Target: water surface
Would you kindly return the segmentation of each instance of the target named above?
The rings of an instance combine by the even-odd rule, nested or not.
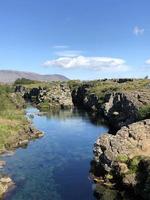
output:
[[[24,149],[21,148],[17,149],[14,155],[10,157],[4,157],[3,159],[7,161],[7,166],[3,169],[5,173],[9,174],[15,182],[17,187],[4,199],[11,200],[94,200],[92,188],[92,184],[88,178],[90,166],[90,162],[92,158],[92,151],[93,145],[97,137],[107,131],[107,129],[104,125],[91,122],[90,118],[86,113],[75,111],[61,111],[58,113],[41,116],[38,114],[38,110],[34,108],[27,108],[27,116],[33,113],[34,117],[32,120],[34,126],[40,130],[45,132],[45,136],[43,138],[33,141]]]

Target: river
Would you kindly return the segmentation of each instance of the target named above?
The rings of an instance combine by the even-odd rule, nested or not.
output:
[[[7,194],[4,200],[93,200],[95,199],[93,195],[92,184],[88,177],[89,176],[90,162],[93,156],[92,151],[93,145],[97,137],[106,132],[107,132],[108,128],[100,123],[91,120],[87,113],[74,110],[61,111],[57,113],[50,113],[46,115],[40,115],[38,109],[31,107],[26,110],[26,116],[33,115],[32,122],[35,127],[45,133],[44,137],[30,142],[27,148],[18,148],[13,156],[6,156],[2,158],[8,163],[2,171],[7,174],[10,175],[16,184],[16,188]]]

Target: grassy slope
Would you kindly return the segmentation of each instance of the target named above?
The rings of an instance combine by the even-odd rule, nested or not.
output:
[[[13,93],[13,90],[11,86],[1,85],[0,86],[0,152],[1,152],[7,148],[8,148],[9,144],[11,144],[18,136],[19,132],[21,132],[23,128],[24,127],[28,125],[28,123],[24,115],[24,110],[22,109],[23,103],[23,102],[22,98],[18,95]]]
[[[146,79],[139,79],[132,81],[130,83],[130,81],[122,83],[112,82],[111,80],[103,81],[104,82],[98,81],[92,81],[91,84],[93,84],[93,85],[90,90],[90,92],[96,93],[99,96],[101,96],[103,92],[104,93],[114,91],[122,91],[120,92],[127,91],[139,91],[144,89],[144,91],[149,83],[150,85],[150,80]]]

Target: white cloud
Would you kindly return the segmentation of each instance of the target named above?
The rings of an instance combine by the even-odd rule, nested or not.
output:
[[[75,57],[81,55],[82,51],[78,50],[64,50],[62,51],[56,51],[55,54],[56,55],[60,57]]]
[[[78,68],[82,68],[95,70],[102,71],[102,70],[109,71],[127,71],[129,67],[126,64],[124,60],[119,58],[103,57],[89,57],[81,56],[77,56],[75,57],[61,57],[53,60],[49,60],[43,63],[43,66],[50,67],[60,67],[65,69]]]
[[[56,45],[52,47],[55,49],[66,49],[70,47],[67,45]]]
[[[149,59],[145,61],[145,64],[150,65],[150,59]]]
[[[145,30],[143,29],[145,28],[141,28],[137,26],[135,26],[133,30],[133,34],[137,36],[139,35],[143,35]]]

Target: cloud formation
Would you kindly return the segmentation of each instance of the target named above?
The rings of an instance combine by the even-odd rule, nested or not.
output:
[[[48,67],[60,67],[65,69],[80,68],[96,70],[100,71],[104,70],[113,71],[127,71],[128,69],[128,67],[123,59],[118,58],[104,57],[89,57],[81,56],[77,56],[75,57],[60,57],[56,59],[52,60],[49,60],[43,63],[43,66]]]
[[[141,28],[137,26],[135,26],[133,30],[133,34],[137,36],[142,35],[143,35],[145,30],[143,29],[145,28]]]
[[[149,59],[145,61],[145,64],[150,65],[150,59]]]

